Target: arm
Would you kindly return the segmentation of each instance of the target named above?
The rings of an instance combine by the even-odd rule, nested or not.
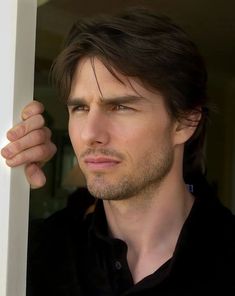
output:
[[[36,101],[33,101],[25,107],[22,112],[22,121],[7,132],[7,137],[10,142],[1,150],[1,154],[6,160],[6,164],[11,167],[15,167],[21,165],[25,165],[25,173],[28,181],[31,185],[32,188],[37,188],[41,187],[45,184],[46,180],[45,176],[41,168],[45,162],[49,161],[52,158],[56,151],[56,146],[51,141],[51,131],[45,126],[45,122],[42,114],[44,110],[44,106],[40,103]]]

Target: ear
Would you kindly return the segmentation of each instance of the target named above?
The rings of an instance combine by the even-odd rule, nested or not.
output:
[[[182,117],[176,121],[175,125],[174,134],[174,141],[175,145],[182,144],[183,144],[189,140],[193,135],[196,130],[199,123],[201,119],[201,108],[197,108],[187,113]]]

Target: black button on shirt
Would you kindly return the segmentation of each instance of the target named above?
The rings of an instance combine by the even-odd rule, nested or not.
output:
[[[204,294],[213,295],[235,295],[235,217],[217,201],[210,198],[197,198],[180,234],[173,257],[152,274],[146,277],[134,285],[127,261],[127,244],[119,239],[110,238],[102,202],[98,202],[94,212],[87,215],[77,214],[81,211],[79,204],[70,206],[47,219],[31,237],[29,246],[28,267],[27,296],[126,296],[149,296],[153,295],[162,296],[170,295],[174,296],[181,295],[191,296]]]
[[[122,266],[121,262],[117,260],[116,262],[115,260],[115,267],[118,271],[119,270],[123,267]]]

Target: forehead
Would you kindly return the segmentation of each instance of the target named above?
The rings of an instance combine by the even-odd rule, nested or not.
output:
[[[101,98],[110,97],[130,95],[136,95],[140,96],[149,100],[156,100],[156,97],[160,97],[162,95],[156,91],[153,92],[145,88],[139,79],[131,77],[128,77],[118,72],[112,68],[113,74],[107,68],[98,58],[94,57],[95,58],[84,58],[80,60],[75,71],[72,82],[70,96],[70,100],[74,97],[103,97]]]

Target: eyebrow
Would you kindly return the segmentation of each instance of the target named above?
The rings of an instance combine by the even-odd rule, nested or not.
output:
[[[120,104],[124,104],[128,103],[131,104],[145,100],[145,98],[140,96],[131,95],[127,95],[125,96],[114,97],[106,98],[100,98],[100,104],[105,105],[110,105],[115,104],[113,105]],[[82,105],[86,105],[88,101],[83,98],[69,98],[66,103],[67,107],[72,106]]]

